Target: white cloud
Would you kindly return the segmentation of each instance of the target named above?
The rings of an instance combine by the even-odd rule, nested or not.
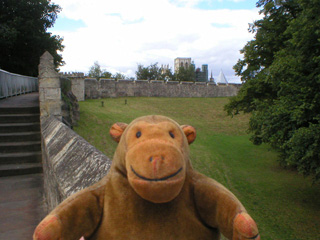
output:
[[[71,29],[67,31],[60,31],[52,29],[53,33],[64,37],[65,50],[62,54],[66,64],[61,71],[82,71],[87,72],[94,61],[98,61],[102,67],[112,71],[120,71],[129,76],[133,76],[138,63],[146,65],[157,62],[161,64],[170,64],[171,68],[175,57],[191,57],[199,67],[203,64],[209,64],[209,70],[213,69],[213,75],[217,76],[222,68],[227,78],[234,75],[232,67],[240,57],[239,50],[254,36],[247,31],[248,24],[259,18],[258,9],[244,10],[204,10],[193,8],[200,0],[159,0],[155,1],[145,0],[111,0],[56,0],[55,3],[60,5],[64,9],[58,17],[76,20],[82,20],[85,26],[77,29]],[[185,4],[183,8],[175,3],[179,2]]]

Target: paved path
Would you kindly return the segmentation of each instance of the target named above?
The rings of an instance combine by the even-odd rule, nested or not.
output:
[[[19,107],[23,108],[24,107],[35,107],[39,106],[39,96],[38,92],[33,92],[35,93],[31,93],[17,96],[14,97],[10,97],[6,99],[1,99],[0,102],[0,107],[9,107],[7,108]]]
[[[42,174],[32,174],[28,175],[14,176],[0,178],[0,240],[31,240],[35,228],[44,216],[43,205],[43,197],[42,193],[43,187],[43,178]]]
[[[40,172],[36,174],[32,174],[6,177],[0,177],[0,240],[31,240],[34,229],[43,217],[44,213],[43,206],[44,206],[43,197],[43,176]],[[39,106],[38,93],[32,93],[30,94],[22,95],[0,100],[0,108],[15,108],[34,107]]]

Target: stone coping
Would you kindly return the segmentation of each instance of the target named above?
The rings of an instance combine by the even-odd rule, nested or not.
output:
[[[147,80],[135,80],[136,83],[148,83],[149,85],[149,81]]]
[[[150,83],[164,83],[164,80],[150,80]]]
[[[186,84],[191,85],[196,83],[194,82],[193,82],[181,81],[180,84]]]
[[[166,84],[171,84],[169,85],[177,84],[175,85],[179,84],[179,81],[167,81]]]

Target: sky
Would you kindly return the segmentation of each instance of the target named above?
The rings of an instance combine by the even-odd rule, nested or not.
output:
[[[91,66],[97,61],[102,68],[112,73],[120,72],[128,77],[134,77],[139,63],[146,67],[157,62],[158,66],[167,65],[174,71],[174,59],[178,57],[191,57],[197,67],[201,68],[201,64],[208,64],[209,73],[216,79],[222,69],[229,82],[240,82],[239,77],[235,76],[233,67],[242,56],[240,51],[248,41],[252,40],[254,35],[248,32],[248,24],[260,19],[259,10],[256,6],[256,0],[89,0],[52,0],[52,2],[59,5],[62,9],[54,26],[47,31],[64,38],[63,44],[65,48],[61,54],[66,64],[59,69],[63,72],[89,72]]]

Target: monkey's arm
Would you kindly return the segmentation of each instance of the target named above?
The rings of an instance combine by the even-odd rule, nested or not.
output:
[[[60,204],[42,220],[35,230],[33,237],[34,240],[58,240],[62,239],[67,240],[79,240],[81,236],[88,237],[94,232],[100,222],[103,210],[103,201],[104,197],[105,179],[102,179],[101,181],[70,196]]]
[[[255,222],[247,213],[245,209],[238,199],[228,190],[223,186],[214,180],[207,177],[199,173],[195,173],[194,184],[194,193],[197,209],[203,221],[209,226],[213,228],[218,228],[223,235],[229,239],[238,240],[253,239],[258,240],[260,238],[257,226]]]

